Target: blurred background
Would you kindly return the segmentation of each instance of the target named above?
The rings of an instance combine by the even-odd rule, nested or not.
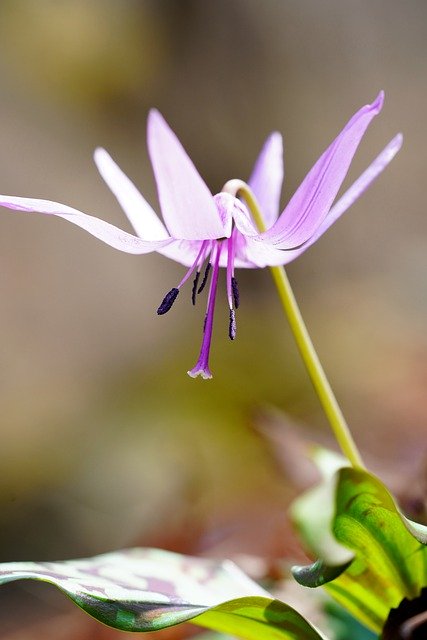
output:
[[[214,3],[191,0],[3,0],[0,5],[0,192],[61,201],[130,231],[129,223],[95,169],[93,148],[104,145],[158,211],[154,185],[146,150],[145,128],[148,109],[156,106],[170,123],[214,193],[231,177],[247,178],[263,141],[272,130],[282,131],[285,144],[285,203],[316,159],[357,109],[385,89],[387,103],[361,145],[345,184],[349,185],[398,131],[404,132],[404,147],[388,169],[342,220],[287,270],[312,336],[355,437],[373,468],[403,492],[422,486],[426,439],[427,333],[427,218],[425,210],[427,11],[426,2],[311,0],[218,0]],[[191,380],[185,373],[196,361],[200,344],[204,301],[193,310],[188,287],[169,314],[160,318],[154,313],[164,294],[180,280],[185,269],[159,255],[133,256],[120,253],[61,220],[0,210],[0,401],[1,409],[0,482],[0,560],[55,559],[98,553],[130,544],[153,544],[195,553],[219,546],[232,533],[242,550],[260,554],[277,544],[285,555],[292,545],[281,519],[293,489],[258,435],[272,409],[284,412],[278,422],[306,424],[306,435],[325,440],[328,427],[295,348],[267,270],[239,272],[241,304],[238,315],[238,340],[229,343],[225,286],[220,288],[211,359],[213,381]],[[6,588],[3,602],[14,598],[33,587]],[[276,446],[287,450],[286,436]],[[421,510],[419,493],[413,502]]]

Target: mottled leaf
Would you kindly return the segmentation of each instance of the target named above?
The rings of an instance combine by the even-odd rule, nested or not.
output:
[[[0,564],[0,584],[21,579],[33,579],[52,583],[71,598],[78,606],[98,620],[112,627],[127,631],[153,631],[188,621],[213,630],[253,640],[325,640],[321,634],[291,607],[270,597],[268,593],[250,579],[233,562],[191,557],[154,549],[130,549],[86,559],[61,562],[28,562]]]
[[[426,533],[426,528],[408,521],[399,511],[392,497],[380,480],[368,472],[347,467],[338,470],[335,477],[334,512],[328,527],[326,518],[316,515],[316,511],[331,510],[330,505],[314,504],[313,500],[297,505],[297,523],[305,540],[316,554],[329,539],[332,532],[339,546],[337,557],[338,561],[334,563],[334,548],[329,548],[326,562],[320,553],[321,562],[304,568],[298,567],[294,572],[296,579],[307,586],[328,582],[325,588],[338,601],[357,618],[376,632],[380,632],[391,608],[397,607],[403,598],[413,599],[418,596],[421,590],[427,583],[427,548],[424,544]],[[346,567],[340,560],[341,547],[345,547],[355,556]],[[315,529],[319,540],[313,545],[313,536],[305,534],[311,527]],[[330,573],[334,565],[339,577]]]

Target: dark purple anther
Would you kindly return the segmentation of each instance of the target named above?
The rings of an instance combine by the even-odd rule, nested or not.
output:
[[[231,279],[232,292],[234,301],[234,305],[236,309],[239,307],[240,301],[240,297],[239,293],[238,284],[236,278],[233,276]]]
[[[207,282],[208,278],[211,268],[211,264],[209,261],[206,267],[202,282],[200,286],[197,291],[197,294],[200,294],[203,290],[204,289]]]
[[[197,271],[193,282],[192,293],[191,297],[192,301],[192,304],[195,305],[196,300],[197,288],[200,276],[200,271]]]
[[[172,288],[165,296],[162,302],[157,310],[157,315],[162,315],[166,313],[170,310],[176,299],[179,293],[179,288]]]
[[[230,309],[229,322],[229,339],[234,340],[236,336],[236,329],[235,311],[232,309]]]

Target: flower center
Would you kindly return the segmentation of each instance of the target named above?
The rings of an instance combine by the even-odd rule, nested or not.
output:
[[[227,256],[226,265],[226,287],[229,310],[229,321],[228,334],[230,339],[234,340],[236,336],[236,322],[235,311],[238,307],[240,302],[238,286],[234,273],[235,247],[235,229],[229,238],[222,238],[215,240],[206,240],[201,242],[197,256],[179,284],[166,294],[157,310],[157,315],[163,315],[170,310],[179,294],[180,289],[195,272],[191,294],[192,305],[195,305],[197,297],[206,286],[210,277],[210,282],[207,305],[204,322],[202,343],[198,360],[194,368],[188,372],[191,377],[200,376],[208,380],[212,375],[209,366],[209,358],[213,326],[213,321],[220,265],[223,249],[227,248]],[[203,266],[206,262],[206,265],[203,272]]]

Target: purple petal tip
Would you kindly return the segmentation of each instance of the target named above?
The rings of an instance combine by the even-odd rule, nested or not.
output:
[[[385,97],[385,94],[383,90],[382,91],[381,89],[376,98],[372,104],[373,105],[370,105],[371,109],[375,110],[379,113],[381,110],[383,106]]]
[[[398,149],[402,146],[403,142],[403,134],[399,132],[394,138],[393,141]]]

